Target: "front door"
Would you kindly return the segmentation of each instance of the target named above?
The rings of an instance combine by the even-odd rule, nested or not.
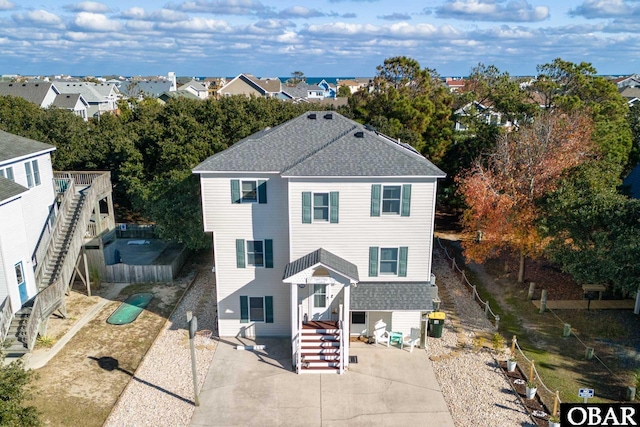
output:
[[[27,302],[28,296],[25,277],[22,262],[18,262],[20,263],[14,265],[15,269],[16,279],[18,283],[19,294],[21,303]]]
[[[324,284],[312,284],[310,288],[311,292],[310,298],[311,300],[311,320],[328,320],[329,318],[328,301],[329,297],[327,293],[327,289],[328,285]]]

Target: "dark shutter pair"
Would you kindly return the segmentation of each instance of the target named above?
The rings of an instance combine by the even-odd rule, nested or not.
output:
[[[240,323],[249,323],[249,296],[240,296]],[[265,296],[264,299],[265,308],[264,306],[265,314],[265,323],[273,323],[274,319],[273,314],[273,296]]]
[[[369,277],[378,277],[379,257],[379,247],[369,247]],[[406,277],[407,273],[407,269],[408,247],[399,247],[398,264],[398,277]]]
[[[245,239],[236,239],[236,250],[237,268],[246,268],[245,255]],[[264,239],[264,264],[265,268],[273,268],[273,243],[272,239]]]
[[[257,184],[258,204],[267,204],[267,180],[258,180]],[[231,199],[232,203],[241,203],[242,199],[240,184],[240,180],[231,180]]]
[[[312,223],[312,192],[302,192],[302,223],[307,224]],[[339,192],[329,192],[329,223],[339,223]]]
[[[381,212],[382,192],[382,184],[373,184],[371,188],[371,199],[370,216],[374,217],[376,216],[380,216]],[[411,184],[402,184],[401,207],[401,216],[410,216],[411,187]]]

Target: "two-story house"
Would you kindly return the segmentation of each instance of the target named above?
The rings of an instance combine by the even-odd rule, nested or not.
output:
[[[34,249],[39,241],[43,227],[54,213],[55,197],[51,159],[51,152],[55,150],[54,146],[0,131],[0,303],[8,297],[15,312],[29,299],[38,292],[32,259]]]
[[[348,364],[348,342],[350,336],[372,336],[375,322],[382,319],[390,330],[407,335],[412,328],[419,328],[424,314],[433,310],[433,299],[437,297],[435,278],[431,272],[434,219],[437,179],[446,175],[410,146],[371,130],[337,113],[324,111],[306,113],[279,126],[261,131],[208,158],[193,170],[201,179],[204,231],[213,233],[214,265],[217,287],[219,336],[244,337],[291,336],[293,366],[299,372],[335,370],[341,373]]]

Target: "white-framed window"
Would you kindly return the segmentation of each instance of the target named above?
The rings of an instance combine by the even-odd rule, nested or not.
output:
[[[257,241],[247,240],[246,245],[247,264],[252,266],[259,267],[264,267],[264,241],[260,240]]]
[[[398,275],[398,255],[399,251],[398,248],[380,248],[380,256],[379,260],[380,264],[379,270],[381,275]]]
[[[401,186],[388,186],[384,185],[382,193],[382,214],[400,214],[401,200]]]
[[[258,202],[258,190],[257,192],[258,185],[257,181],[253,180],[247,181],[242,180],[241,183],[241,203],[253,203]]]
[[[20,262],[14,265],[15,269],[16,279],[19,286],[25,282],[25,277],[22,262]]]
[[[30,162],[29,161],[24,164],[27,180],[28,188],[32,188],[32,187],[40,185],[41,182],[40,179],[39,169],[37,160],[34,160]]]
[[[7,167],[3,169],[0,169],[0,176],[1,176],[7,179],[15,182],[14,176],[13,169],[12,167]]]
[[[329,193],[313,193],[313,220],[319,222],[329,222]]]
[[[248,297],[249,307],[249,322],[265,322],[265,306],[264,297]]]

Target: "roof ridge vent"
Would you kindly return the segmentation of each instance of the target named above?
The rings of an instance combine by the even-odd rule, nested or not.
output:
[[[333,115],[332,113],[328,113],[324,115],[324,119],[328,120],[332,120],[333,119]]]
[[[311,113],[307,115],[307,118],[313,120],[315,120],[317,117],[316,113]]]
[[[354,136],[357,138],[364,138],[364,132],[362,131],[357,131],[359,132],[355,132]]]

